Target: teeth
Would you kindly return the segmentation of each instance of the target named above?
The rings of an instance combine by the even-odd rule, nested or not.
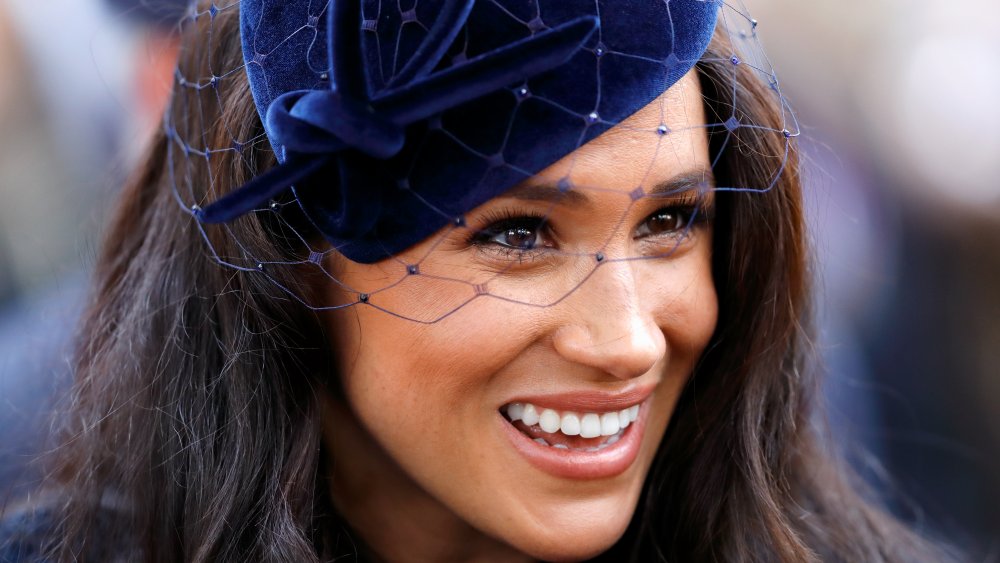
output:
[[[598,415],[594,413],[586,413],[581,419],[581,429],[580,436],[584,438],[593,438],[601,435],[601,428],[600,419]]]
[[[528,426],[533,426],[539,422],[539,414],[535,406],[531,404],[526,404],[523,409],[523,412],[521,420]]]
[[[561,418],[556,411],[549,409],[544,409],[539,418],[539,425],[542,429],[544,431],[548,433],[553,433],[560,430],[561,422]]]
[[[580,436],[584,438],[595,438],[600,436],[613,437],[597,448],[612,444],[617,441],[623,431],[637,419],[639,412],[639,404],[618,411],[599,413],[592,412],[580,413],[568,411],[561,413],[552,409],[541,409],[529,403],[511,403],[506,408],[507,417],[513,422],[520,420],[527,426],[537,425],[546,433],[562,432],[566,436]]]
[[[576,436],[580,434],[581,430],[581,424],[579,416],[575,413],[570,412],[563,415],[561,422],[560,429],[562,433],[568,436]]]
[[[606,436],[610,436],[615,434],[619,431],[620,421],[618,412],[614,412],[610,413],[605,413],[601,418],[601,435]]]
[[[591,446],[586,448],[581,448],[571,447],[564,444],[551,444],[543,438],[535,438],[533,441],[539,444],[547,447],[551,447],[555,449],[566,450],[590,452],[597,452],[611,446],[620,440],[625,430],[623,429],[615,434],[608,437],[602,442],[595,446]]]

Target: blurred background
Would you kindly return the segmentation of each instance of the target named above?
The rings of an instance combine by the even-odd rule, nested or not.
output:
[[[761,39],[802,126],[808,202],[816,256],[817,307],[821,332],[816,346],[825,361],[827,417],[833,424],[835,442],[896,513],[922,529],[954,543],[979,561],[1000,561],[1000,102],[1000,4],[994,0],[969,0],[958,5],[944,0],[746,0]],[[175,23],[185,14],[185,0],[0,0],[0,499],[24,492],[37,477],[28,461],[38,450],[49,396],[67,381],[67,341],[79,310],[105,212],[159,120],[172,80]]]

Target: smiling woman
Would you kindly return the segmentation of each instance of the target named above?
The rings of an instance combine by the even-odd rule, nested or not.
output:
[[[719,3],[692,0],[664,2],[422,0],[407,10],[393,2],[243,0],[238,7],[207,4],[189,18],[172,102],[142,173],[127,187],[106,240],[76,358],[76,383],[51,485],[55,500],[11,521],[10,546],[67,560],[194,561],[462,560],[875,561],[940,560],[944,556],[860,496],[818,444],[811,416],[814,377],[808,369],[808,270],[794,139],[777,83],[756,54],[739,51],[733,38],[755,38],[756,21]]]
[[[351,495],[337,506],[348,520],[381,521],[386,530],[413,530],[413,538],[395,532],[387,558],[404,560],[428,533],[404,522],[421,522],[429,509],[437,513],[437,540],[458,547],[469,526],[495,539],[497,546],[554,560],[596,555],[614,543],[629,524],[678,397],[716,327],[717,303],[711,269],[712,228],[705,210],[713,195],[704,189],[710,162],[702,99],[696,74],[692,71],[660,97],[609,132],[547,168],[527,183],[488,201],[465,215],[469,228],[426,240],[398,255],[401,261],[444,273],[460,269],[471,279],[489,279],[491,292],[521,299],[477,299],[438,323],[422,324],[371,307],[338,309],[327,316],[345,400],[327,402],[327,453],[334,471],[334,500],[343,489],[366,489],[364,496]],[[380,294],[379,305],[393,311],[410,310],[422,294],[450,303],[464,285],[419,278]],[[343,285],[370,293],[389,285],[396,275],[391,266],[340,262],[333,267]],[[675,132],[669,151],[647,142],[649,132],[664,122]],[[629,194],[640,185],[655,185],[665,191],[634,202]],[[567,176],[575,186],[601,186],[601,190],[560,191],[552,186]],[[420,498],[420,503],[384,510],[399,498]],[[596,271],[586,265],[597,251],[608,256]],[[359,528],[359,534],[374,545],[382,532]],[[342,286],[331,286],[334,302],[349,300]],[[385,465],[376,488],[363,485]],[[557,305],[527,308],[524,303],[551,303],[565,296]],[[657,257],[646,261],[615,257]]]

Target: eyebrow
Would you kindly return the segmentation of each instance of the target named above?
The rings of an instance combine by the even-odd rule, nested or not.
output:
[[[559,185],[541,183],[539,184],[526,184],[514,187],[503,194],[499,197],[531,201],[535,201],[574,205],[584,205],[591,202],[590,197],[581,190],[572,186],[568,189]],[[714,174],[707,168],[699,168],[683,172],[673,177],[658,183],[650,189],[643,189],[642,196],[647,197],[663,197],[679,195],[696,188],[711,189],[715,184]]]

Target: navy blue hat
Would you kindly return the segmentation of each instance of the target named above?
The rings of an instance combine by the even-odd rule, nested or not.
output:
[[[242,48],[252,94],[280,164],[195,214],[204,222],[226,222],[259,207],[290,190],[308,218],[345,257],[358,262],[373,263],[410,247],[450,223],[461,224],[463,214],[540,171],[650,103],[688,72],[704,53],[715,29],[719,0],[417,0],[402,12],[398,0],[241,0]]]

